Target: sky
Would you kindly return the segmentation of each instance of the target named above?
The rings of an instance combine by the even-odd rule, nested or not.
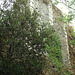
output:
[[[61,3],[60,2],[57,6],[62,12],[68,14],[69,11],[65,5]]]
[[[0,6],[1,4],[2,2],[3,4],[3,0],[0,0]]]

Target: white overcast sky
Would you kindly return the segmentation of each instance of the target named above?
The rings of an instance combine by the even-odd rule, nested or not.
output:
[[[3,4],[3,0],[0,0],[0,6],[1,4],[2,2]]]
[[[60,3],[56,6],[62,11],[62,12],[68,14],[68,10],[69,11],[66,6]],[[70,25],[73,25],[75,29],[75,22],[74,24],[75,20],[71,22],[73,23]],[[2,4],[4,0],[0,0],[0,7],[1,5]],[[9,7],[9,9],[10,9],[10,8]]]

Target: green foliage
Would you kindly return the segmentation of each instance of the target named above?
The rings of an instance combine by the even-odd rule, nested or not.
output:
[[[64,74],[67,75],[73,75],[68,72]]]
[[[74,39],[75,37],[75,32],[73,31],[75,31],[73,27],[72,26],[71,32],[71,36],[72,35]]]
[[[71,13],[71,11],[67,14],[69,15],[65,14],[63,15],[64,19],[64,23],[66,23],[70,24],[74,17],[73,13]]]
[[[46,33],[49,33],[48,37],[46,39],[46,44],[45,42],[46,49],[48,53],[50,58],[54,64],[55,64],[57,68],[61,68],[59,67],[63,65],[62,60],[61,47],[61,43],[59,38],[56,32],[52,31],[52,28],[50,26],[49,29],[46,30],[49,32]],[[49,30],[50,31],[48,31],[48,30]]]
[[[73,68],[75,68],[75,65],[72,65]]]
[[[37,18],[38,16],[36,12],[34,10],[34,12],[31,16],[31,13],[28,7],[26,7],[24,2],[22,2],[26,0],[20,0],[22,1],[17,1],[17,3],[15,3],[12,10],[10,11],[8,11],[8,10],[3,13],[4,16],[2,18],[0,22],[0,75],[36,75],[40,74],[43,68],[44,68],[45,60],[43,54],[45,52],[45,48],[43,40],[44,36],[41,35],[43,34],[37,31],[42,31],[39,26],[40,26],[37,22]]]
[[[71,40],[71,42],[74,46],[75,44],[75,40]]]
[[[73,39],[71,39],[72,46],[73,45],[75,45],[75,34],[73,26],[70,31],[70,33]]]
[[[64,22],[64,17],[61,15],[58,19],[59,22]]]

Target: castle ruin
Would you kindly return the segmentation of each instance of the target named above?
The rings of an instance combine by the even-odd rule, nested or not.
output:
[[[72,66],[70,64],[69,51],[68,43],[66,29],[65,31],[65,26],[63,22],[58,20],[60,17],[61,15],[62,17],[62,12],[55,6],[51,4],[53,3],[49,0],[28,0],[28,4],[27,4],[29,7],[32,13],[34,9],[35,10],[42,16],[39,17],[41,25],[44,21],[46,25],[52,25],[52,26],[54,29],[59,35],[61,41],[61,45],[62,47],[61,48],[62,58],[64,65],[69,66],[67,67]]]

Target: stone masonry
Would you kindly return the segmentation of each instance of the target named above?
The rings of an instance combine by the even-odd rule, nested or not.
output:
[[[51,1],[47,0],[28,0],[27,6],[28,5],[32,13],[34,9],[35,10],[40,14],[39,20],[40,18],[40,21],[41,25],[44,21],[46,25],[50,25],[51,24],[56,32],[58,33],[60,38],[62,47],[61,49],[63,60],[62,58],[64,65],[69,66],[70,66],[69,53],[69,51],[67,39],[67,34],[65,30],[65,26],[64,23],[59,21],[59,17],[63,15],[62,14],[60,10],[56,7],[53,5],[52,5]]]
[[[63,57],[63,61],[64,65],[71,66],[70,63],[70,61],[69,56],[70,58],[69,53],[69,48],[68,43],[67,34],[65,28],[65,26],[63,20],[64,20],[62,16],[62,12],[56,7],[53,5],[52,6],[53,10],[52,8],[53,12],[53,26],[54,30],[58,32],[61,42],[62,48],[61,47],[61,52]],[[62,21],[60,21],[61,18]]]

